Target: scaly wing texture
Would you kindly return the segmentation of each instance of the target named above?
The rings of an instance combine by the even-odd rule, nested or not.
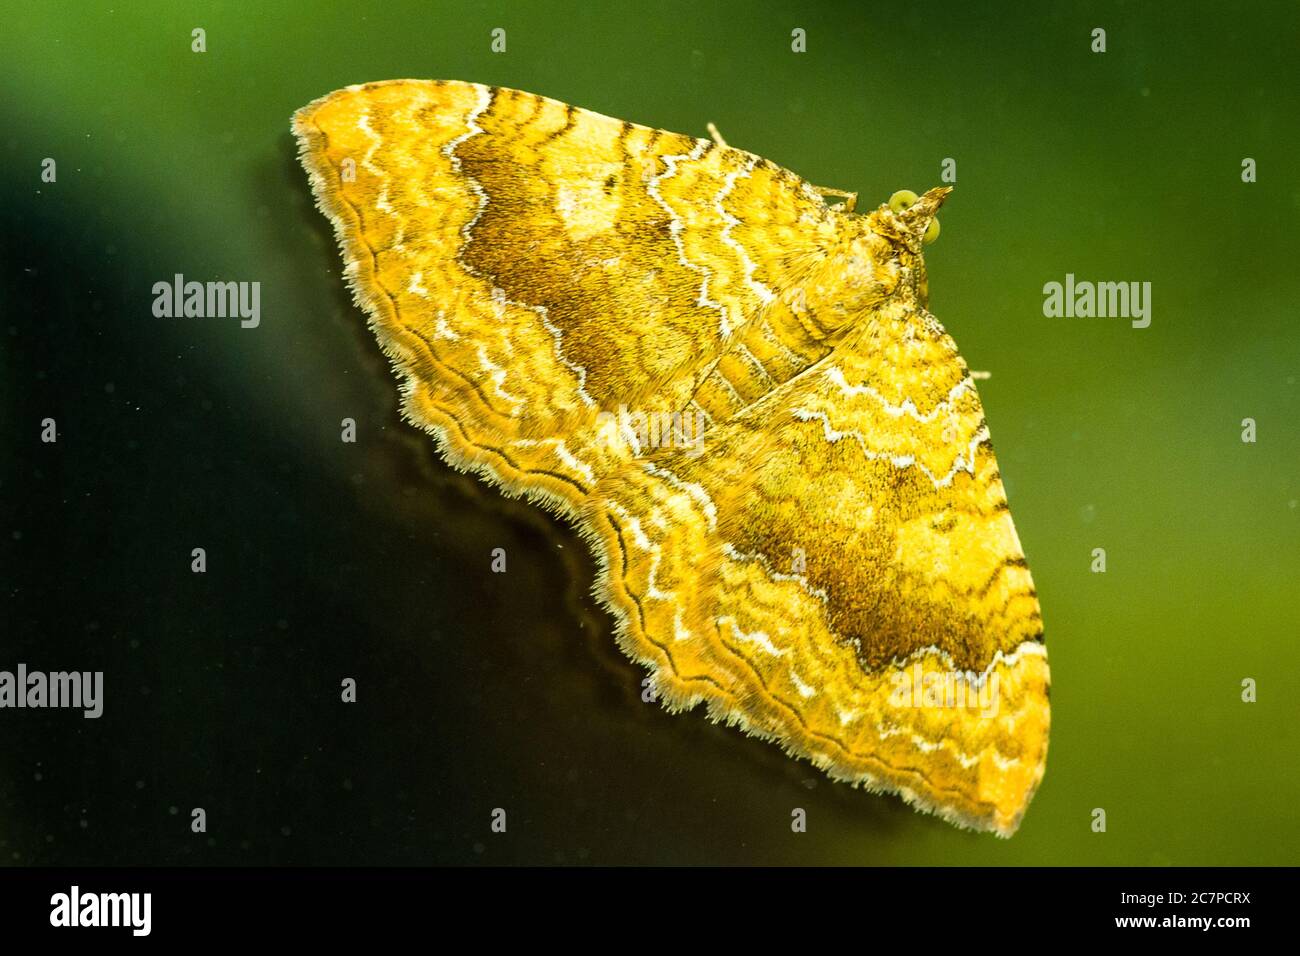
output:
[[[798,177],[750,153],[601,116],[527,93],[456,82],[396,81],[342,89],[298,111],[293,124],[317,200],[336,226],[350,284],[402,380],[405,414],[434,435],[447,460],[574,518],[601,563],[596,592],[616,616],[622,649],[651,669],[670,708],[706,701],[712,716],[772,739],[842,779],[895,792],[960,824],[1011,833],[1042,775],[1047,739],[1047,668],[1036,598],[1005,502],[976,393],[952,342],[924,312],[881,313],[837,344],[792,295],[842,236],[847,222]],[[710,426],[703,447],[651,449],[601,416],[620,410],[696,414]],[[956,674],[962,701],[929,701],[921,685]]]
[[[600,411],[680,409],[694,398],[718,414],[744,403],[741,396],[721,398],[716,366],[730,362],[728,343],[751,330],[752,319],[785,281],[785,262],[834,237],[832,218],[817,194],[795,176],[751,154],[704,140],[638,126],[520,91],[449,81],[394,81],[340,89],[297,112],[293,125],[317,200],[336,226],[352,288],[402,379],[407,415],[441,437],[451,460],[570,511],[617,456],[592,428]],[[785,357],[792,373],[820,354],[795,345]],[[742,223],[727,206],[749,210]]]
[[[952,341],[931,316],[885,311],[854,340],[708,434],[705,454],[666,450],[630,464],[595,488],[587,516],[615,558],[608,581],[613,605],[630,608],[622,640],[627,652],[655,668],[660,690],[673,708],[706,701],[712,716],[778,742],[839,778],[893,792],[958,824],[1012,834],[1044,772],[1048,734],[1048,670],[1037,598],[1005,498],[976,389]]]

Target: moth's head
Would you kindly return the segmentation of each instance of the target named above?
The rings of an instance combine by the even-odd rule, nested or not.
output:
[[[819,258],[801,287],[814,311],[816,332],[832,342],[861,319],[897,295],[911,296],[924,307],[928,298],[921,245],[937,236],[938,224],[934,214],[951,188],[939,187],[919,197],[909,191],[896,192],[889,202],[865,215],[841,218],[842,229],[832,252]]]
[[[892,257],[897,263],[899,274],[898,288],[912,293],[923,307],[929,298],[922,247],[938,238],[940,226],[936,213],[953,187],[936,187],[919,196],[910,190],[901,190],[894,193],[887,202],[869,213],[866,217],[870,230],[890,242]]]
[[[870,229],[919,256],[923,244],[933,242],[939,235],[938,209],[952,190],[949,186],[934,188],[919,196],[910,190],[900,190],[894,193],[887,202],[867,214]]]

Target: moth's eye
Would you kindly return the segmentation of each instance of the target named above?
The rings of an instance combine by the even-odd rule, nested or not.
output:
[[[940,224],[937,217],[931,219],[923,238],[924,243],[932,243],[937,239],[940,233]]]
[[[905,189],[894,192],[890,197],[888,201],[888,205],[895,214],[901,213],[916,202],[919,197],[916,193],[910,190]]]

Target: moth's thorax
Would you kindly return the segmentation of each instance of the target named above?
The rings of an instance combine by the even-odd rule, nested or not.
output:
[[[830,342],[837,340],[856,318],[874,309],[894,293],[901,278],[900,263],[895,246],[886,238],[865,227],[865,221],[856,217],[845,219],[845,228],[816,264],[809,269],[803,288],[806,307],[816,321],[816,326]]]
[[[832,347],[863,317],[872,313],[891,300],[902,300],[925,308],[928,303],[928,281],[917,220],[907,221],[883,206],[867,216],[844,216],[840,233],[825,249],[820,261],[808,269],[801,296],[811,319],[811,332]]]
[[[874,317],[907,316],[913,308],[925,308],[928,298],[925,269],[917,223],[907,222],[885,207],[867,216],[839,216],[836,230],[822,242],[816,253],[793,263],[789,292],[772,300],[753,321],[742,326],[717,363],[704,369],[704,378],[684,384],[694,401],[716,420],[726,420],[829,355],[839,344],[861,332]]]
[[[898,264],[899,280],[892,298],[923,309],[928,309],[928,278],[924,260],[920,253],[906,251],[901,254]]]

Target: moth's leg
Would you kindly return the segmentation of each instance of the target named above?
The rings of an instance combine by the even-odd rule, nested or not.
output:
[[[718,147],[727,147],[727,144],[714,123],[710,122],[707,125],[707,129],[711,137]]]
[[[855,192],[851,192],[820,187],[813,187],[823,198],[827,197],[842,198],[846,201],[839,208],[845,212],[852,212],[855,208],[858,194]]]
[[[971,378],[975,380],[986,380],[991,379],[991,371],[981,371],[971,370],[970,373]]]

